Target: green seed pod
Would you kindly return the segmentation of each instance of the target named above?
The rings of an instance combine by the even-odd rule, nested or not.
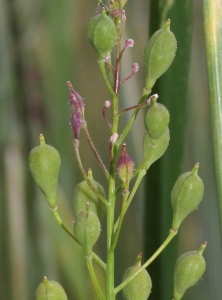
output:
[[[159,139],[164,133],[168,127],[169,123],[170,117],[169,113],[165,106],[156,102],[157,97],[155,94],[151,99],[152,103],[149,106],[147,112],[145,116],[145,124],[148,132],[152,139]]]
[[[150,166],[152,164],[162,156],[165,152],[169,144],[170,136],[169,130],[167,127],[167,130],[162,134],[160,138],[155,140],[151,138],[151,136],[146,132],[144,136],[143,143],[144,159],[151,153],[145,167],[143,167],[147,170]]]
[[[98,55],[100,59],[104,59],[107,54],[111,51],[117,41],[118,35],[116,27],[113,21],[110,17],[106,15],[106,11],[102,10],[101,14],[95,15],[90,21],[88,27],[87,35],[91,43],[97,52]]]
[[[177,48],[177,43],[174,34],[170,30],[170,20],[167,21],[163,29],[161,29],[155,32],[150,39],[147,44],[144,51],[144,62],[146,70],[146,89],[151,90],[156,81],[161,75],[167,71],[174,59]]]
[[[204,257],[202,256],[203,252],[206,247],[206,243],[204,243],[200,248],[198,251],[189,252],[184,254],[180,256],[176,263],[174,270],[174,300],[180,300],[188,288],[196,284],[202,276],[205,271],[206,267],[206,263]]]
[[[184,173],[178,178],[172,190],[171,195],[171,201],[174,212],[173,220],[172,229],[176,231],[179,227],[181,223],[186,216],[197,208],[202,199],[204,191],[204,187],[203,183],[201,179],[198,175],[199,164],[197,163],[194,167],[191,172]]]
[[[56,193],[58,181],[58,176],[61,164],[60,156],[57,150],[53,147],[49,145],[45,144],[45,140],[42,134],[40,136],[40,145],[32,149],[29,155],[29,167],[34,179],[39,187],[43,193],[50,207],[56,207]]]
[[[144,300],[148,299],[149,296],[151,291],[152,285],[151,279],[146,269],[143,269],[140,273],[127,284],[123,289],[123,293],[124,299],[129,300]],[[126,270],[123,277],[123,281],[135,274],[141,267],[141,262],[142,254],[140,254],[137,258],[137,259],[134,265]]]
[[[86,203],[90,203],[90,210],[95,213],[98,217],[100,221],[101,221],[104,214],[106,210],[106,206],[105,205],[91,189],[86,181],[83,181],[77,185],[74,191],[73,200],[73,207],[75,219],[86,207]],[[88,174],[88,178],[92,184],[99,194],[105,198],[106,198],[105,193],[103,188],[100,184],[93,180],[92,171],[93,170],[89,169]]]
[[[49,281],[47,277],[44,277],[43,282],[37,287],[36,294],[36,300],[68,300],[67,296],[63,288],[60,284],[56,282],[51,280]]]
[[[96,242],[100,235],[101,228],[99,219],[95,213],[91,211],[90,210],[90,206],[87,202],[85,210],[81,212],[80,213],[77,217],[74,224],[74,233],[79,243],[83,248],[86,255],[90,255],[92,251],[92,248]]]

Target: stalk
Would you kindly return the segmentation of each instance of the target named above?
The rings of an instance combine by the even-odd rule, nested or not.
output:
[[[209,92],[211,112],[211,119],[213,136],[214,154],[216,174],[218,200],[220,223],[220,230],[222,235],[222,148],[221,146],[222,134],[222,66],[221,56],[222,50],[222,21],[221,17],[222,13],[222,2],[219,0],[209,1],[211,0],[203,0],[203,13],[204,31],[205,41],[206,55],[208,78]]]

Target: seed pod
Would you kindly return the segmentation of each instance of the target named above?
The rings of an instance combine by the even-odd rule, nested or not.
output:
[[[167,127],[167,130],[162,134],[160,138],[155,140],[151,138],[151,136],[146,132],[144,136],[143,143],[144,159],[151,153],[145,167],[143,167],[147,170],[150,166],[152,164],[162,156],[166,150],[169,144],[170,136],[169,130]]]
[[[39,187],[43,193],[50,207],[56,207],[56,193],[58,181],[58,176],[61,164],[60,156],[57,150],[53,147],[49,145],[45,144],[45,140],[42,134],[40,136],[40,145],[32,149],[29,155],[29,167],[34,179]]]
[[[202,256],[203,252],[206,247],[206,243],[204,243],[200,248],[198,251],[188,252],[179,257],[179,258],[176,263],[174,270],[174,300],[180,300],[188,288],[196,284],[202,276],[205,271],[206,267],[206,263],[204,257]]]
[[[83,181],[77,185],[74,191],[73,200],[73,207],[75,219],[79,214],[80,212],[85,210],[86,206],[86,202],[90,204],[90,211],[94,212],[98,217],[101,222],[106,210],[106,206],[105,205],[91,189],[86,181]],[[105,198],[106,198],[104,189],[103,188],[99,183],[93,180],[92,171],[93,170],[89,169],[88,174],[88,178],[92,184],[99,194]]]
[[[181,223],[186,216],[197,208],[202,199],[204,191],[204,187],[203,183],[201,179],[198,175],[199,164],[197,163],[194,167],[191,172],[184,173],[178,178],[172,190],[171,195],[171,201],[174,212],[172,229],[177,231]]]
[[[145,48],[144,53],[144,62],[146,70],[146,89],[151,90],[156,81],[161,75],[167,71],[174,59],[177,48],[177,43],[174,34],[170,30],[170,20],[168,19],[164,27],[154,33],[148,42]]]
[[[79,243],[83,248],[86,255],[90,255],[92,251],[92,248],[96,242],[99,237],[101,229],[100,223],[99,219],[95,213],[90,210],[90,206],[87,202],[86,207],[86,209],[79,214],[76,219],[74,225],[74,233]]]
[[[107,54],[111,51],[115,44],[117,40],[118,35],[116,27],[113,21],[110,17],[106,15],[106,11],[103,9],[101,13],[102,14],[95,15],[90,21],[88,27],[87,35],[91,43],[97,52],[98,55],[100,59],[104,59]]]
[[[159,139],[164,133],[168,127],[169,123],[170,117],[169,113],[165,106],[161,104],[156,102],[157,97],[152,97],[151,99],[152,103],[149,106],[147,112],[145,116],[145,124],[148,132],[152,139]]]
[[[60,284],[56,282],[51,280],[49,281],[47,277],[44,277],[43,282],[37,287],[36,294],[36,300],[68,300],[67,296],[63,288]]]
[[[145,300],[149,297],[152,286],[151,278],[145,268],[129,282],[123,289],[123,293],[124,299],[129,300]],[[123,277],[123,281],[130,277],[138,271],[141,267],[141,262],[142,254],[140,254],[137,258],[137,259],[134,265],[126,270]]]

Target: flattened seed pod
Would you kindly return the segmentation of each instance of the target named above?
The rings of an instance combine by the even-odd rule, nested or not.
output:
[[[168,111],[165,106],[161,104],[156,102],[156,98],[152,96],[151,100],[152,102],[149,106],[147,112],[145,116],[145,122],[146,128],[151,138],[155,139],[159,139],[164,133],[168,127],[170,119],[170,116]]]
[[[74,224],[74,233],[79,243],[83,248],[86,255],[90,255],[93,247],[100,235],[101,228],[99,219],[95,213],[91,211],[90,210],[89,204],[86,204],[86,207],[84,211],[80,212],[80,213],[77,217]]]
[[[63,288],[60,284],[56,282],[51,280],[49,281],[47,277],[44,277],[43,282],[37,287],[36,294],[36,300],[68,300],[67,296]]]
[[[86,206],[86,202],[90,204],[90,210],[95,213],[98,217],[101,222],[103,216],[104,216],[106,210],[106,206],[105,205],[91,189],[86,181],[83,181],[77,185],[74,191],[73,200],[73,209],[75,218],[77,217],[80,212],[85,210]],[[105,198],[106,198],[104,189],[103,188],[99,183],[93,180],[92,171],[90,168],[88,172],[88,177],[90,181],[99,194]]]
[[[197,163],[194,167],[191,172],[187,172],[183,174],[179,177],[175,183],[171,193],[171,201],[174,213],[173,220],[172,229],[176,231],[179,227],[181,223],[186,216],[197,208],[202,199],[204,191],[204,187],[203,183],[201,179],[198,175],[199,164]]]
[[[177,43],[174,34],[170,30],[170,20],[167,21],[163,29],[156,31],[149,40],[144,50],[144,62],[146,70],[146,89],[151,90],[157,79],[164,73],[165,73],[172,63],[176,53],[177,47]]]
[[[143,269],[140,273],[127,284],[123,289],[123,293],[124,299],[129,300],[147,300],[149,296],[151,291],[152,285],[151,279],[146,269]],[[137,259],[134,265],[126,270],[123,277],[123,281],[125,280],[134,274],[139,270],[141,266],[141,262],[142,254],[140,254],[137,258]]]
[[[188,288],[196,284],[200,279],[205,271],[206,267],[206,263],[204,257],[202,256],[203,252],[206,247],[206,243],[202,244],[202,245],[198,251],[188,252],[179,257],[179,258],[176,263],[174,270],[174,300],[179,300],[181,299]]]
[[[60,156],[57,150],[53,147],[49,145],[45,144],[45,141],[43,135],[40,135],[40,145],[32,149],[29,155],[29,167],[34,179],[39,187],[43,193],[50,207],[56,207],[56,193],[58,181],[58,176],[61,164]]]
[[[107,54],[111,51],[117,41],[118,35],[116,27],[113,21],[110,17],[106,15],[106,11],[102,10],[101,14],[95,15],[90,21],[88,27],[87,36],[89,39],[91,43],[97,52],[100,59],[104,59]]]
[[[169,130],[167,127],[167,130],[163,133],[159,139],[153,140],[150,135],[146,132],[144,136],[143,143],[144,158],[146,158],[147,155],[152,152],[149,159],[146,164],[145,169],[147,170],[150,166],[152,164],[162,156],[165,152],[169,144],[170,136]]]

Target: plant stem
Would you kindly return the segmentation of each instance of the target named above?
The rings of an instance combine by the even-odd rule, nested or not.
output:
[[[131,203],[134,196],[138,188],[140,183],[144,176],[145,176],[146,172],[145,170],[141,170],[138,175],[137,179],[127,201],[122,208],[122,210],[120,216],[117,220],[114,227],[114,234],[117,231],[119,226],[120,226],[121,228],[121,224],[119,225],[119,222],[123,223],[122,222],[122,220],[128,208]]]
[[[63,222],[57,210],[57,206],[53,208],[50,208],[51,211],[57,222],[62,228],[73,240],[79,244],[78,240],[76,238],[73,233],[69,230]],[[93,251],[92,253],[93,258],[105,271],[106,267],[106,265]]]
[[[101,73],[102,73],[102,76],[104,80],[108,90],[113,98],[114,96],[115,98],[115,93],[111,84],[107,75],[105,67],[105,62],[104,60],[102,61],[98,61]]]
[[[220,222],[221,229],[220,231],[222,236],[222,149],[221,145],[222,137],[222,70],[222,62],[221,58],[222,48],[222,21],[221,17],[222,13],[222,2],[219,0],[209,1],[211,0],[204,0],[203,3],[204,28],[205,40],[206,54],[208,77],[209,91],[211,110],[211,117],[213,136],[214,151],[215,163],[216,175],[217,187],[218,199]]]
[[[98,294],[100,300],[105,300],[105,297],[98,282],[94,269],[92,259],[92,255],[88,256],[86,256],[87,267],[88,267],[90,275],[92,280],[97,293],[97,296]]]
[[[97,196],[106,206],[108,205],[108,201],[99,193],[98,192],[93,185],[87,176],[82,164],[79,152],[79,140],[75,139],[73,142],[74,148],[76,155],[77,162],[81,172],[84,178],[91,189]]]
[[[151,257],[144,263],[138,271],[124,281],[118,286],[116,287],[114,291],[116,295],[120,290],[121,290],[134,278],[144,269],[147,268],[164,249],[167,246],[177,233],[177,231],[174,231],[171,229],[167,238],[166,239],[163,243]]]
[[[85,123],[82,127],[86,136],[87,140],[88,141],[95,156],[107,179],[109,178],[109,174],[97,151],[93,143],[88,131],[86,121]]]
[[[114,228],[114,237],[112,242],[111,249],[114,251],[115,248],[117,243],[121,228],[123,219],[125,214],[125,208],[127,203],[127,199],[129,194],[129,192],[128,190],[124,190],[123,193],[122,209],[121,210],[120,217],[118,218],[118,222],[116,227],[116,231],[115,229],[115,225]]]
[[[116,144],[117,149],[118,149],[125,139],[131,128],[134,123],[135,120],[140,110],[140,108],[139,108],[135,110],[123,131],[117,141]],[[144,88],[142,95],[138,103],[139,104],[143,103],[147,98],[150,92]]]

